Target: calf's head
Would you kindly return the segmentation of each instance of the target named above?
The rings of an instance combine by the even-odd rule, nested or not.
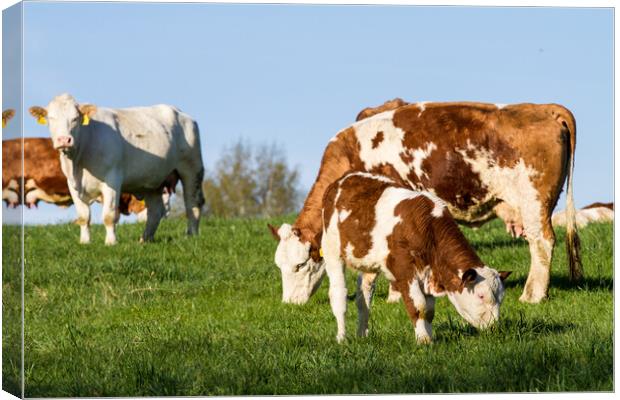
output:
[[[484,266],[485,267],[471,268],[463,272],[460,286],[458,290],[448,292],[448,298],[462,317],[476,328],[483,329],[492,325],[499,319],[500,311],[500,306],[504,296],[504,287],[503,282],[511,272],[498,272],[491,268]]]
[[[314,292],[318,289],[325,274],[324,264],[322,259],[318,253],[318,249],[314,249],[309,242],[302,242],[299,230],[288,224],[284,224],[277,228],[269,225],[272,234],[279,243],[275,255],[275,262],[281,272],[283,293],[282,297],[282,301],[286,303],[303,304],[307,302]]]
[[[36,118],[38,123],[43,124],[48,124],[54,148],[58,150],[68,151],[78,144],[79,138],[79,133],[82,126],[89,125],[90,119],[97,111],[97,107],[90,104],[78,104],[76,100],[69,94],[63,94],[56,97],[48,104],[47,108],[36,106],[30,107],[29,111],[32,116]]]

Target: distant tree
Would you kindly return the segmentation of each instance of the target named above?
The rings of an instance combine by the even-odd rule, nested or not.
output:
[[[254,148],[246,142],[240,140],[235,144],[224,151],[217,162],[213,171],[209,171],[203,184],[203,190],[206,202],[205,207],[208,214],[226,218],[231,217],[253,217],[257,216],[268,217],[292,212],[298,210],[300,198],[300,191],[298,187],[299,173],[297,169],[289,167],[282,150],[275,145],[268,146],[264,145]]]

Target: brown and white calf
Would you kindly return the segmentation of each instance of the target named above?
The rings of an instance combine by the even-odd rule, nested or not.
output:
[[[526,104],[504,105],[462,102],[450,103],[420,103],[406,105],[365,118],[342,130],[329,142],[325,150],[318,175],[293,228],[300,233],[294,251],[291,243],[287,244],[288,251],[303,252],[316,264],[322,263],[319,253],[322,231],[320,219],[323,196],[328,186],[350,171],[363,171],[385,175],[411,189],[429,191],[443,200],[457,222],[479,225],[495,217],[494,207],[502,202],[512,210],[522,225],[531,253],[530,271],[520,301],[537,303],[547,296],[551,261],[555,239],[550,217],[566,180],[568,217],[567,240],[570,279],[581,280],[582,272],[573,200],[572,182],[576,134],[575,119],[569,110],[557,104]],[[311,290],[297,290],[297,298],[283,297],[284,301],[303,303],[308,300]],[[283,278],[286,265],[278,265],[283,272]]]
[[[2,144],[2,199],[10,209],[24,203],[29,208],[37,207],[40,201],[64,207],[73,204],[66,178],[62,171],[58,151],[54,149],[51,138],[25,138],[4,140]],[[129,193],[121,193],[118,209],[121,214],[128,215],[132,213],[137,214],[139,220],[145,217],[146,212],[145,203]],[[178,176],[174,173],[167,177],[162,186],[162,197],[167,209],[169,210],[169,199],[178,181]],[[20,163],[23,144],[23,188],[22,185],[22,163]],[[100,202],[101,198],[95,199]]]
[[[338,325],[337,341],[342,341],[345,336],[345,319],[347,291],[344,270],[345,266],[360,272],[356,302],[358,309],[358,336],[367,336],[369,314],[374,283],[379,272],[383,273],[401,294],[407,311],[414,326],[418,342],[427,343],[432,340],[431,324],[433,320],[435,297],[446,295],[462,317],[476,328],[484,328],[497,321],[504,292],[503,281],[510,272],[499,272],[484,265],[469,244],[452,218],[443,201],[428,192],[418,192],[402,186],[385,177],[358,172],[347,175],[328,188],[323,200],[323,223],[322,250],[330,286],[329,293],[330,303]]]

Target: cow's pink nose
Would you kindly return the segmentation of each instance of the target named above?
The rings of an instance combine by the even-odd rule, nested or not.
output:
[[[73,138],[70,136],[59,136],[57,139],[57,148],[67,148],[72,146],[73,144]]]

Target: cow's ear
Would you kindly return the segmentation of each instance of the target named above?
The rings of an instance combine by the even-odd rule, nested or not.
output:
[[[2,128],[5,128],[8,121],[13,118],[15,114],[15,110],[11,109],[8,109],[2,112]]]
[[[47,110],[45,108],[37,106],[33,106],[29,108],[29,113],[36,119],[39,124],[45,125],[47,122],[46,118],[47,114]]]
[[[471,268],[464,272],[461,279],[464,286],[465,285],[473,283],[474,283],[478,275],[475,269]]]
[[[77,107],[83,116],[83,120],[82,125],[88,125],[90,121],[90,118],[95,114],[97,110],[97,106],[90,104],[82,104]]]
[[[280,237],[278,233],[278,228],[275,227],[270,224],[268,224],[268,227],[271,233],[275,240],[280,241]]]
[[[498,273],[500,278],[502,282],[513,272],[511,271],[499,271]]]

